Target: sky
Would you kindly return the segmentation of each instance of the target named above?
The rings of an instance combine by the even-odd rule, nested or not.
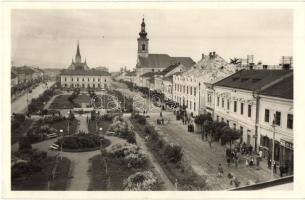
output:
[[[292,10],[286,9],[161,9],[157,10],[123,9],[111,10],[107,9],[95,10],[61,10],[13,10],[11,16],[11,53],[13,65],[35,65],[41,68],[67,68],[70,64],[73,56],[75,58],[77,41],[79,41],[82,59],[86,58],[89,67],[107,66],[111,71],[116,71],[125,66],[129,69],[135,68],[137,57],[137,40],[141,22],[144,15],[149,41],[149,53],[161,53],[173,56],[190,56],[196,63],[201,57],[202,53],[207,54],[212,50],[228,61],[232,57],[244,58],[248,55],[254,55],[255,62],[261,61],[265,64],[275,65],[279,63],[281,56],[293,56],[293,15]]]

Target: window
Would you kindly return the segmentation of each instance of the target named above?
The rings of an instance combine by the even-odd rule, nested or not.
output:
[[[219,116],[217,114],[217,122],[219,122]]]
[[[248,105],[248,117],[251,117],[252,106],[250,105]]]
[[[79,78],[77,76],[77,81],[79,81]]]
[[[281,112],[276,111],[275,116],[275,124],[279,126],[281,125]]]
[[[224,98],[222,98],[222,106],[224,109]]]
[[[227,124],[229,127],[229,120],[227,120]]]
[[[269,122],[270,114],[270,110],[269,109],[265,109],[265,122]]]
[[[187,85],[187,95],[188,93],[189,87]]]
[[[89,82],[89,77],[88,80]]]
[[[228,99],[227,102],[227,109],[230,110],[230,103]]]
[[[71,79],[73,82],[73,77]]]
[[[190,95],[192,95],[192,89],[194,88],[190,87]]]
[[[222,117],[221,121],[224,122],[224,118]]]
[[[243,133],[243,126],[240,126],[240,131],[242,135]],[[241,137],[242,137],[242,136],[241,135]]]
[[[176,83],[174,86],[174,90],[176,91]]]
[[[287,128],[289,129],[293,129],[293,115],[292,114],[288,114],[287,117]]]
[[[187,106],[186,106],[188,109],[188,99],[187,102]]]
[[[142,44],[142,50],[145,51],[145,44]]]
[[[244,107],[244,103],[241,103],[241,107],[240,114],[243,115]]]
[[[196,103],[194,101],[194,111],[196,111]]]
[[[185,93],[185,84],[183,87],[183,93]]]
[[[219,106],[219,97],[217,97],[217,106]]]
[[[236,130],[236,123],[233,124],[233,129]]]
[[[82,81],[84,81],[84,78],[82,78]]]
[[[194,88],[194,96],[196,96],[196,88]]]
[[[93,78],[93,81],[95,81],[95,78]]]
[[[237,112],[237,101],[234,101],[234,112]]]
[[[190,109],[192,109],[192,101],[190,101]]]
[[[67,78],[65,76],[64,80],[67,81]]]

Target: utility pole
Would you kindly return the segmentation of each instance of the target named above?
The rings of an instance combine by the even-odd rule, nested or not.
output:
[[[272,152],[271,167],[271,179],[273,179],[274,163],[274,154],[275,138],[275,126],[276,128],[275,119],[275,115],[274,113],[274,118],[272,123],[273,131],[272,146]]]

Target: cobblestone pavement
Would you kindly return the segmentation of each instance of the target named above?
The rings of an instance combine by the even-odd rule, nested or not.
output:
[[[270,171],[267,167],[267,162],[265,161],[261,162],[260,167],[246,167],[244,162],[239,163],[237,169],[233,165],[229,167],[226,162],[225,155],[225,147],[216,142],[212,143],[211,149],[206,141],[202,141],[201,136],[197,134],[187,132],[187,125],[182,125],[182,121],[177,121],[172,113],[164,113],[165,118],[169,119],[169,124],[161,126],[156,124],[156,120],[158,117],[158,115],[153,115],[148,119],[149,123],[153,124],[159,131],[161,135],[163,135],[170,141],[181,145],[185,154],[185,158],[191,163],[194,169],[198,174],[202,175],[206,175],[208,178],[208,183],[213,190],[219,190],[228,189],[234,187],[230,184],[230,180],[226,177],[229,172],[234,174],[242,184],[239,186],[243,186],[250,180],[254,182],[261,182],[265,181],[270,180]],[[224,177],[222,178],[217,177],[217,173],[218,164],[222,164],[224,171]],[[275,174],[275,178],[279,177]]]

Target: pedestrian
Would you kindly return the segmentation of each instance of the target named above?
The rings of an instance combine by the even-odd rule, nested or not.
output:
[[[250,168],[251,167],[254,165],[254,160],[252,156],[249,163]]]
[[[263,153],[261,149],[259,152],[259,157],[260,161],[262,161]]]
[[[245,164],[247,168],[249,166],[249,162],[247,157],[246,159],[246,160]]]
[[[238,168],[238,158],[239,157],[235,156],[235,168]]]
[[[161,122],[163,126],[164,124],[164,118],[162,116]]]
[[[208,140],[209,144],[210,149],[211,148],[212,140],[212,138],[210,136]]]
[[[274,161],[273,163],[273,167],[274,173],[277,173],[277,165]]]
[[[162,117],[162,110],[160,113],[160,117]]]
[[[224,172],[222,167],[220,163],[218,166],[218,175],[216,176],[220,177],[223,177]]]
[[[228,155],[227,160],[227,164],[229,168],[230,166],[230,157]]]

